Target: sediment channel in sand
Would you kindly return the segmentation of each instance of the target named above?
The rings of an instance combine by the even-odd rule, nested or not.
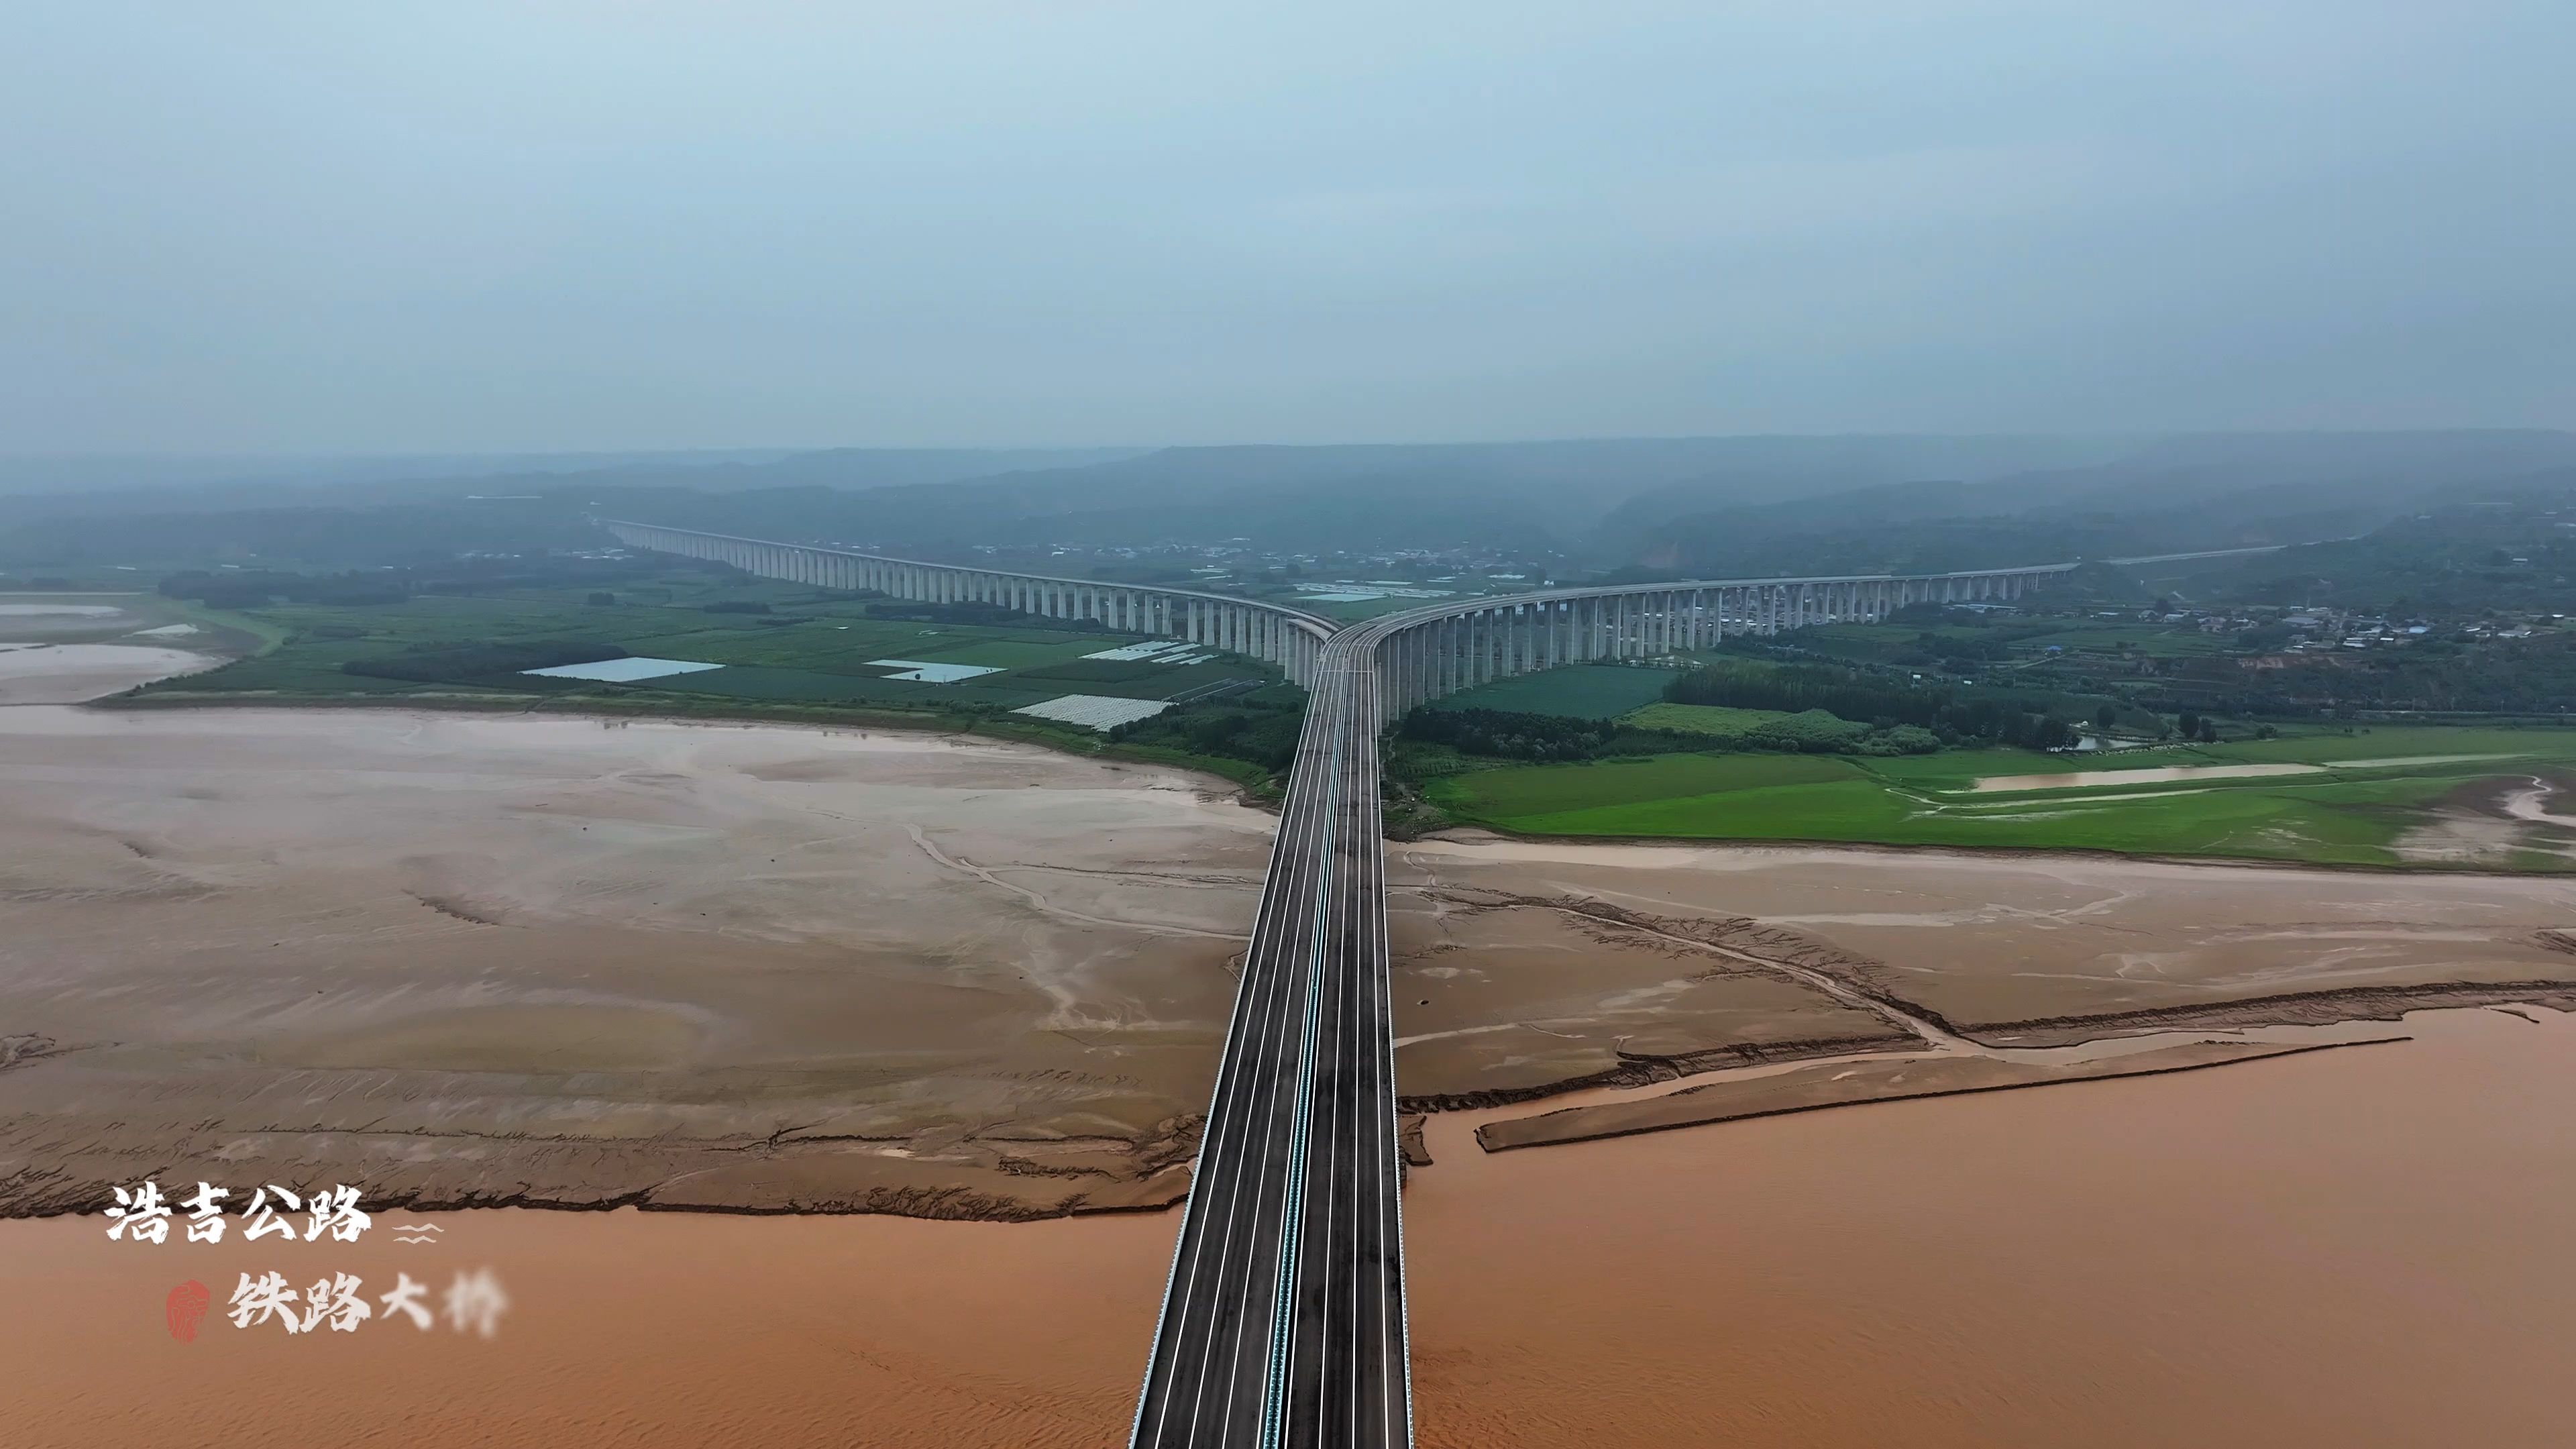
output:
[[[144,713],[33,706],[0,710],[0,1215],[95,1209],[110,1186],[174,1164],[220,1159],[240,1175],[360,1182],[375,1199],[427,1207],[511,1203],[1019,1217],[1177,1201],[1272,826],[1202,777],[969,739],[792,728],[381,711],[209,709]],[[1754,1064],[1858,1055],[2046,1051],[2105,1036],[2393,1016],[2416,1006],[2560,998],[2576,976],[2568,887],[2536,878],[2370,875],[1924,852],[1556,845],[1463,838],[1399,845],[1390,859],[1399,1075],[1415,1106],[1457,1108],[1655,1082]]]
[[[1271,829],[1269,816],[1216,796],[1201,776],[923,735],[369,711],[207,710],[135,713],[35,706],[0,710],[0,1213],[95,1207],[105,1186],[169,1165],[220,1159],[237,1174],[303,1182],[339,1174],[386,1201],[886,1210],[999,1217],[1174,1198]]]

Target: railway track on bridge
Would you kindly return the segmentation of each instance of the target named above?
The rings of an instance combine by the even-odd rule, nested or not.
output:
[[[827,586],[880,588],[904,598],[985,600],[1205,643],[1268,659],[1309,690],[1310,703],[1241,976],[1131,1433],[1134,1449],[1380,1449],[1413,1441],[1379,781],[1379,732],[1412,705],[1506,675],[1591,659],[1639,657],[1690,649],[1725,635],[1879,616],[1910,601],[2017,597],[2028,584],[2074,565],[1940,575],[1708,581],[1543,592],[1436,605],[1340,626],[1303,611],[1223,596],[1025,575],[610,521],[622,542]]]

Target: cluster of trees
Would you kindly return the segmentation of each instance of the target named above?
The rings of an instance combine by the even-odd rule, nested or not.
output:
[[[2162,680],[2153,703],[2167,711],[2217,712],[2234,717],[2346,717],[2360,713],[2407,712],[2564,718],[2576,704],[2576,634],[2549,632],[2523,639],[2425,640],[2404,647],[2310,653],[2282,667],[2247,668],[2234,659],[2197,660],[2173,678]]]
[[[2185,710],[2177,718],[2176,737],[2185,742],[2215,743],[2219,738],[2217,720]]]
[[[2011,658],[2012,636],[1992,631],[1971,635],[1944,635],[1927,630],[1920,633],[1912,645],[1895,651],[1891,662],[1907,664],[1939,663],[1955,672],[1964,673],[1975,666],[1988,665]]]
[[[2455,617],[2489,609],[2542,611],[2565,608],[2570,577],[2576,577],[2576,541],[2559,525],[2576,515],[2576,489],[2543,486],[2512,496],[2402,518],[2363,536],[2297,547],[2247,560],[2229,576],[2211,580],[2215,594],[2251,603]]]
[[[1883,730],[1906,724],[1930,733],[1942,746],[1972,741],[2042,749],[2062,748],[2075,742],[2076,729],[2051,701],[2035,702],[2002,692],[1963,693],[1946,685],[1922,685],[1821,666],[1767,667],[1721,664],[1681,674],[1664,691],[1672,702],[1791,712],[1822,710],[1848,721],[1866,721]]]
[[[1303,724],[1303,691],[1266,689],[1215,704],[1177,707],[1146,719],[1114,727],[1108,734],[1112,742],[1163,746],[1202,755],[1248,761],[1274,773],[1283,772],[1293,763]]]
[[[1615,721],[1481,709],[1425,709],[1416,709],[1405,717],[1399,732],[1404,739],[1448,746],[1464,754],[1538,762],[1566,762],[1709,748],[1706,738],[1635,727]]]
[[[533,640],[417,647],[397,656],[352,660],[342,665],[344,674],[431,683],[464,683],[496,676],[517,674],[526,670],[623,658],[631,652],[622,646],[596,641],[561,640]]]
[[[1820,709],[1756,721],[1730,733],[1667,730],[1618,721],[1478,709],[1420,709],[1407,716],[1398,732],[1404,741],[1444,746],[1466,755],[1543,763],[1580,761],[1686,751],[1752,750],[1791,753],[1890,755],[1934,752],[1941,743],[1930,731],[1909,725],[1879,726],[1842,719]]]

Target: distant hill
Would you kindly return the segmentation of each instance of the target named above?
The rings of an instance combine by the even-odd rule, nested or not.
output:
[[[2568,612],[2576,604],[2576,469],[2534,476],[2517,490],[2474,494],[2396,519],[2363,535],[2243,558],[2202,563],[2178,579],[2188,597],[2280,605],[2309,605],[2405,616],[2422,612],[2450,618],[2490,608],[2518,612]]]
[[[1581,568],[1665,577],[1936,570],[2313,542],[2365,534],[2395,518],[2576,471],[2576,434],[2540,430],[2175,436],[2151,438],[1908,435],[1575,440],[1485,444],[1185,447],[1138,450],[837,449],[768,455],[591,455],[591,465],[418,475],[383,459],[352,476],[221,479],[0,499],[0,555],[38,563],[172,558],[220,546],[241,556],[402,562],[443,549],[543,546],[587,529],[586,515],[627,516],[719,531],[947,557],[979,545],[1125,547],[1243,541],[1281,551],[1474,547]]]
[[[689,459],[647,460],[532,481],[575,487],[590,483],[628,487],[685,488],[721,493],[776,488],[863,490],[931,485],[1034,471],[1076,469],[1137,457],[1141,449],[908,449],[836,448],[755,460],[698,461]]]
[[[1891,483],[1656,518],[1636,499],[1606,523],[1593,548],[1651,570],[1689,575],[1942,569],[2309,542],[2364,534],[2395,518],[2483,492],[2501,497],[2556,485],[2576,467],[2576,434],[2532,431],[2353,434],[2213,435],[2158,440],[2126,456],[2086,465],[2015,473],[1980,481],[1939,480]]]
[[[252,490],[316,487],[349,488],[437,479],[480,479],[506,474],[557,475],[649,465],[676,466],[766,462],[790,456],[795,450],[757,449],[680,452],[586,452],[501,454],[275,455],[0,455],[0,496],[85,496],[156,491],[164,496],[229,496]]]
[[[794,487],[858,490],[940,483],[1025,470],[1075,467],[1133,457],[1139,449],[848,449],[292,458],[220,457],[0,457],[0,492],[13,516],[28,517],[394,502],[426,502],[472,494],[555,493],[595,487],[682,489],[715,493]]]
[[[2118,443],[2062,439],[1736,437],[1575,440],[1490,444],[1175,447],[1085,466],[1027,470],[993,478],[875,491],[864,497],[707,500],[686,521],[717,528],[728,517],[780,527],[806,521],[796,536],[831,536],[893,548],[947,541],[1113,545],[1248,538],[1282,548],[1481,545],[1602,549],[1623,509],[1650,521],[1714,500],[1772,500],[1965,466],[1992,473],[2117,455]],[[776,476],[783,464],[745,471]]]
[[[2456,488],[2495,485],[2576,464],[2576,433],[2463,431],[2104,438],[1884,436],[1568,440],[1509,444],[1194,447],[1162,449],[1080,466],[1026,469],[995,477],[876,489],[844,498],[710,500],[706,518],[759,516],[767,526],[895,548],[951,543],[1130,545],[1243,538],[1280,548],[1481,546],[1560,549],[1595,565],[1738,572],[1794,539],[1846,539],[1911,568],[1987,566],[1987,545],[2116,555],[2310,541],[2359,533]],[[1976,528],[1924,526],[1984,519],[2019,521],[1979,543]],[[784,478],[793,460],[741,471]]]

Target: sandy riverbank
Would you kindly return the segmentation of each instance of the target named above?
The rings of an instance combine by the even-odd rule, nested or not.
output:
[[[0,1028],[16,1062],[0,1079],[0,1175],[11,1211],[93,1204],[102,1185],[178,1159],[216,1157],[297,1180],[343,1170],[377,1195],[429,1203],[630,1201],[755,1209],[859,1207],[1000,1215],[1176,1196],[1190,1113],[1205,1085],[1272,824],[1185,774],[914,735],[378,712],[198,711],[163,716],[22,707],[0,714]]]
[[[1884,851],[1576,845],[1462,838],[1401,845],[1391,859],[1400,1071],[1418,1096],[1545,1102],[1433,1115],[1407,1204],[1421,1444],[1489,1449],[1569,1445],[2558,1444],[2576,1432],[2542,1361],[2573,1334],[2576,1136],[2547,1105],[2576,1087],[2576,1023],[2544,1010],[2415,1012],[2398,1027],[2246,1027],[2401,1015],[2429,1001],[2564,999],[2576,907],[2560,883]],[[922,735],[414,713],[211,710],[140,716],[35,706],[0,711],[0,1189],[11,1212],[88,1209],[140,1176],[360,1181],[371,1198],[1019,1216],[1174,1199],[1272,824],[1195,776]],[[24,1370],[1,1438],[61,1446],[258,1437],[265,1443],[1092,1445],[1123,1434],[1176,1216],[1139,1212],[1033,1223],[497,1210],[431,1214],[441,1245],[108,1244],[93,1217],[0,1222],[0,1358]],[[307,1340],[208,1325],[184,1345],[163,1329],[163,1295],[191,1276],[227,1295],[241,1270],[444,1276],[488,1263],[514,1299],[500,1340],[389,1326]],[[1487,1155],[1477,1129],[1569,1107],[1592,1129],[1847,1098],[1863,1085],[1988,1084],[2109,1052],[2217,1061],[2252,1049],[2191,1044],[2211,1030],[2239,1040],[2417,1039],[2173,1074],[1823,1111]]]
[[[222,662],[212,656],[163,645],[68,642],[0,643],[0,706],[66,704],[92,699],[153,680],[208,669]]]
[[[2576,891],[2554,878],[2396,875],[2057,856],[1790,847],[1583,844],[1461,835],[1389,847],[1400,1069],[1408,1094],[1493,1100],[1575,1083],[1703,1070],[1784,1051],[1791,1056],[1916,1047],[1962,1036],[2000,1048],[2056,1046],[2123,1032],[2390,1017],[2416,1006],[2562,997],[2576,985],[2576,956],[2561,933],[2576,925]]]
[[[1013,1216],[1166,1204],[1178,1198],[1273,823],[1193,775],[918,734],[379,711],[104,712],[31,705],[0,717],[0,1214],[89,1209],[115,1184],[179,1160],[216,1158],[297,1181],[344,1177],[384,1200]],[[2564,885],[2543,880],[2392,877],[2036,857],[1438,840],[1398,847],[1391,863],[1400,1069],[1408,1095],[1456,1106],[1782,1058],[1918,1050],[1953,1039],[2027,1048],[2123,1031],[2384,1015],[2480,988],[2500,998],[2552,999],[2576,963],[2546,932],[2576,924]]]

